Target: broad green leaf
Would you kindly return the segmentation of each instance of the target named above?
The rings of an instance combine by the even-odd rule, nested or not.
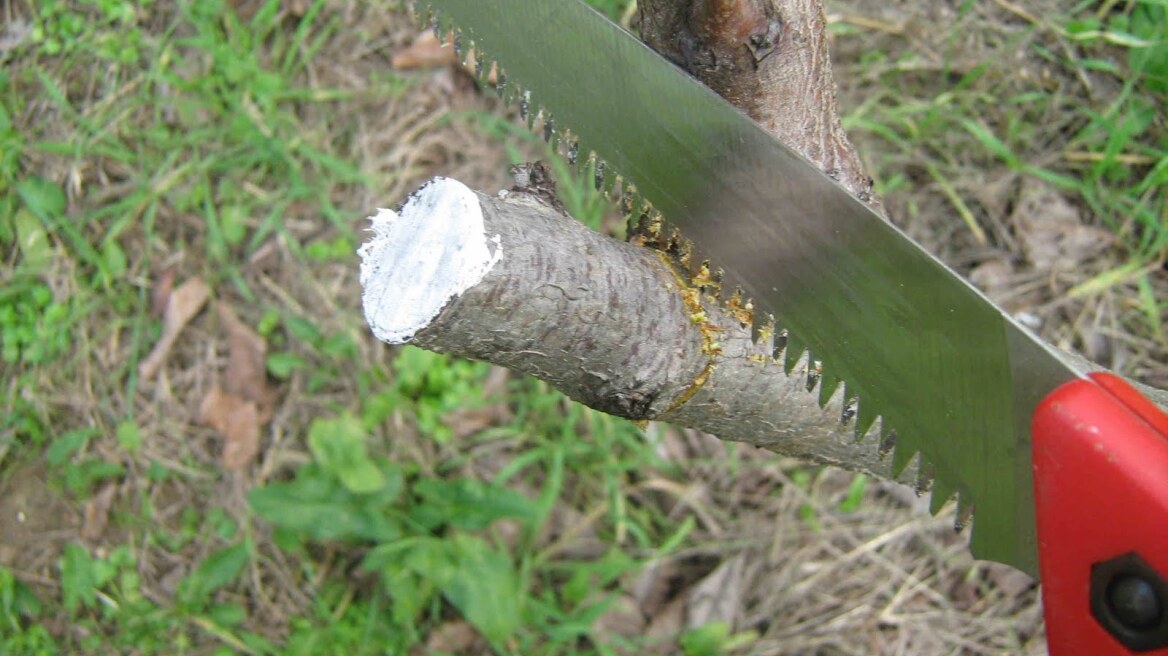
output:
[[[505,552],[493,549],[480,539],[459,534],[455,539],[455,569],[440,586],[447,599],[491,642],[498,644],[512,636],[519,628],[521,620],[522,598],[518,576],[511,560]]]
[[[679,644],[685,656],[716,656],[722,652],[722,648],[730,636],[730,628],[724,621],[713,621],[704,625],[685,632],[679,639]]]
[[[309,444],[314,456],[323,469],[336,476],[348,490],[358,494],[374,492],[385,486],[387,481],[382,472],[369,457],[365,448],[366,432],[359,419],[347,413],[333,420],[318,419],[313,421],[309,431]]]
[[[388,483],[374,495],[355,495],[314,466],[301,467],[296,479],[290,482],[273,484],[249,492],[249,502],[253,510],[267,521],[279,527],[299,532],[318,540],[366,540],[385,542],[398,539],[401,535],[400,525],[386,510],[400,492],[402,482],[400,473],[394,472],[387,476]]]
[[[34,593],[7,569],[0,567],[0,620],[15,623],[21,618],[35,618],[41,614],[43,606]]]
[[[961,123],[966,130],[991,152],[1012,168],[1018,168],[1019,160],[1010,148],[993,133],[990,129],[978,122],[970,119],[964,119]]]
[[[16,191],[27,208],[42,221],[48,223],[56,222],[64,213],[66,206],[66,200],[64,192],[60,186],[38,176],[34,176],[19,182],[16,186]]]
[[[322,335],[320,331],[314,324],[307,320],[299,317],[289,316],[284,321],[286,327],[290,335],[297,340],[314,346],[322,340]]]
[[[230,246],[236,246],[240,244],[246,235],[248,216],[245,209],[236,205],[232,205],[222,209],[220,213],[220,218],[222,229],[223,238]]]
[[[46,458],[49,464],[55,466],[63,465],[73,454],[85,448],[89,439],[95,435],[96,431],[92,429],[78,429],[64,433],[53,441],[46,453]]]
[[[117,440],[120,446],[131,453],[135,453],[141,448],[142,442],[142,438],[140,430],[134,422],[130,420],[126,420],[119,424],[116,434]]]
[[[217,625],[227,627],[233,627],[242,624],[247,618],[247,612],[243,607],[237,604],[219,604],[210,609],[209,616]]]
[[[108,274],[113,277],[118,278],[124,276],[128,269],[129,263],[126,255],[120,244],[115,240],[107,240],[102,249],[102,257]]]
[[[17,242],[21,255],[21,262],[28,272],[39,273],[49,264],[52,257],[52,245],[49,239],[47,231],[40,220],[27,208],[23,207],[15,212],[13,219],[13,224]]]
[[[203,560],[196,569],[187,576],[180,584],[180,594],[186,603],[196,603],[206,599],[217,590],[238,578],[250,559],[251,546],[246,540],[237,544],[215,553]]]
[[[88,607],[95,603],[96,599],[97,576],[94,570],[94,561],[86,549],[78,544],[67,544],[59,562],[59,567],[61,574],[60,581],[64,607],[70,614],[75,613],[81,606]]]
[[[275,378],[281,380],[286,380],[291,377],[292,373],[297,370],[305,368],[307,364],[303,358],[291,352],[278,352],[268,355],[265,362],[268,372]]]
[[[539,507],[536,502],[513,490],[472,479],[443,480],[439,479],[426,479],[417,483],[413,488],[423,501],[414,508],[412,516],[423,525],[432,528],[445,524],[465,530],[480,530],[499,518],[515,518],[525,522],[538,521]]]

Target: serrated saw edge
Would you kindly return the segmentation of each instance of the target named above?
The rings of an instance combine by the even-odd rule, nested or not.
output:
[[[481,61],[497,61],[500,96],[519,105],[528,125],[584,162],[594,163],[598,185],[628,211],[659,212],[702,248],[692,259],[727,266],[726,286],[743,288],[765,313],[773,313],[786,340],[781,353],[787,372],[806,354],[817,377],[807,387],[831,386],[818,400],[831,399],[841,381],[860,439],[879,424],[878,450],[892,455],[894,472],[918,458],[922,489],[932,488],[934,511],[955,493],[959,499],[958,523],[967,523],[976,502],[978,514],[971,545],[975,554],[1036,572],[1036,548],[1028,450],[1029,416],[1039,400],[1055,386],[1079,375],[971,287],[823,174],[719,98],[577,0],[426,0],[415,5],[440,36],[450,33],[462,57],[473,48]],[[764,268],[769,276],[755,276],[751,266]],[[720,224],[726,214],[739,220]]]

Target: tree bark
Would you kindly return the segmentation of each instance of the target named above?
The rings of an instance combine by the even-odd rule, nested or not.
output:
[[[855,406],[840,389],[819,393],[815,368],[802,354],[788,376],[770,334],[754,341],[744,300],[721,303],[704,293],[704,274],[683,270],[665,253],[596,235],[562,213],[549,199],[547,183],[528,185],[494,198],[439,177],[414,194],[398,214],[386,211],[374,218],[375,237],[361,249],[365,312],[376,335],[388,343],[412,342],[424,348],[488,361],[541,378],[585,405],[633,420],[664,420],[786,454],[909,481],[916,474],[891,460],[891,439],[879,437],[878,424],[856,441]],[[840,123],[827,48],[826,23],[819,0],[641,0],[641,31],[648,43],[701,79],[866,202],[878,208],[880,204]]]
[[[392,343],[410,342],[434,351],[489,361],[545,380],[574,399],[599,410],[634,420],[663,420],[787,454],[892,477],[892,463],[874,435],[857,443],[853,421],[855,409],[838,389],[822,410],[808,384],[815,381],[814,368],[803,358],[787,376],[769,338],[754,341],[744,308],[728,309],[694,285],[694,277],[661,252],[598,235],[562,213],[541,194],[517,191],[489,197],[452,180],[437,178],[415,193],[399,212],[384,211],[373,219],[375,236],[361,250],[366,315],[377,336]],[[469,261],[459,256],[472,251],[479,253]],[[475,272],[471,280],[457,272]]]
[[[641,0],[640,36],[649,45],[744,111],[783,143],[796,150],[862,200],[879,210],[879,201],[872,193],[872,180],[864,172],[859,157],[843,129],[839,115],[829,50],[825,16],[820,0]]]

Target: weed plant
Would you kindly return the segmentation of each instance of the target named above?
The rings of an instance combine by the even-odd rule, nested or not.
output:
[[[361,96],[392,104],[411,88],[410,76],[387,73],[353,89],[314,82],[318,54],[359,27],[343,23],[339,3],[314,0],[291,20],[281,8],[298,4],[268,0],[245,18],[226,0],[166,3],[144,0],[47,0],[13,4],[14,21],[0,29],[0,391],[0,487],[42,477],[52,491],[34,505],[47,517],[74,517],[101,507],[104,493],[118,492],[103,532],[87,541],[76,536],[76,521],[56,519],[56,541],[21,545],[48,555],[37,573],[0,567],[0,654],[406,654],[435,645],[434,636],[466,621],[496,654],[628,654],[643,643],[597,635],[597,621],[618,602],[623,585],[647,563],[695,545],[695,523],[644,503],[638,487],[649,474],[678,479],[693,473],[665,460],[641,428],[576,405],[536,380],[493,381],[491,367],[407,347],[389,350],[372,344],[353,303],[338,314],[308,305],[321,278],[353,267],[363,208],[346,204],[359,189],[382,184],[360,167],[352,130],[329,128],[338,104]],[[1165,4],[1143,0],[1109,12],[1086,2],[1033,26],[1076,45],[1075,55],[1046,47],[1041,54],[1063,68],[1110,76],[1120,87],[1104,103],[1073,108],[1063,159],[1036,162],[1024,155],[1044,113],[1067,99],[1035,90],[1000,99],[979,93],[991,68],[973,66],[945,93],[917,102],[893,88],[848,115],[848,128],[873,135],[906,156],[954,131],[967,135],[992,159],[1072,194],[1121,239],[1129,258],[1091,284],[1141,280],[1140,311],[1157,330],[1164,310],[1149,284],[1168,248],[1168,146],[1163,113],[1168,86]],[[206,280],[268,344],[267,373],[291,398],[264,443],[289,457],[264,465],[263,482],[242,492],[207,452],[208,432],[187,420],[194,401],[176,397],[205,385],[206,372],[180,373],[185,365],[217,366],[222,355],[184,351],[161,383],[140,380],[137,367],[161,334],[161,321],[150,305],[159,272],[175,268]],[[553,158],[567,209],[602,230],[610,208],[580,174]],[[538,141],[496,115],[476,111],[447,116],[493,136],[520,162]],[[714,622],[684,636],[679,649],[694,656],[744,649],[752,638]],[[274,245],[301,274],[284,280],[251,272]],[[570,530],[593,532],[600,547],[587,558],[569,554]],[[475,431],[461,432],[451,417],[475,409],[500,413]],[[865,491],[860,477],[837,507],[854,513]],[[628,3],[596,0],[596,6],[618,20],[628,16]],[[892,175],[879,181],[885,194],[909,186],[908,176]],[[808,467],[791,478],[811,493],[818,473]],[[360,3],[371,11],[397,11],[396,2]],[[23,535],[18,524],[0,524],[6,541]],[[808,505],[800,510],[810,530],[819,524]],[[941,157],[932,169],[940,177],[951,172]],[[987,105],[1014,108],[995,115]]]

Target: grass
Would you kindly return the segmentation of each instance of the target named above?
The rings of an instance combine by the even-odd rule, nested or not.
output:
[[[541,383],[410,347],[391,350],[373,342],[358,313],[354,253],[366,215],[439,171],[487,187],[503,184],[504,164],[547,152],[484,97],[472,101],[461,76],[391,70],[386,53],[413,34],[391,2],[153,2],[146,0],[11,2],[0,37],[0,395],[0,654],[358,654],[457,653],[541,654],[626,653],[659,647],[696,655],[828,649],[851,633],[867,640],[895,625],[1013,648],[1034,640],[1033,591],[1008,595],[949,538],[887,527],[904,521],[879,485],[651,425],[646,430],[578,406]],[[1116,236],[1115,248],[1073,273],[1060,273],[1058,291],[1080,290],[1072,318],[1110,298],[1132,352],[1128,372],[1156,376],[1151,359],[1163,352],[1166,142],[1162,112],[1167,72],[1161,3],[1086,5],[1040,20],[1003,9],[989,22],[969,4],[930,61],[845,20],[832,23],[841,50],[858,52],[847,80],[868,80],[847,115],[848,128],[867,144],[881,192],[916,234],[952,237],[942,250],[970,269],[969,248],[1008,250],[1018,237],[1002,218],[1024,180],[1042,181]],[[256,460],[239,472],[222,466],[222,438],[199,420],[200,399],[227,371],[233,355],[222,320],[206,310],[183,330],[161,374],[145,380],[137,368],[164,330],[157,299],[190,278],[199,278],[263,341],[265,375],[278,397]],[[682,612],[675,600],[711,579],[751,614],[741,627],[716,614],[692,625],[648,622]],[[612,210],[587,181],[554,159],[566,207],[594,228],[608,228]],[[1019,81],[992,54],[1010,47],[1027,54],[1039,77]],[[717,566],[749,553],[755,585],[733,583]],[[878,610],[856,631],[837,630],[840,606]],[[1008,181],[1005,201],[977,193],[978,185]],[[973,585],[980,607],[944,601]],[[621,20],[629,5],[609,2],[598,7]],[[948,210],[961,216],[942,229],[929,222]]]
[[[506,400],[482,397],[490,368],[408,348],[375,359],[355,311],[330,322],[281,297],[279,285],[306,285],[311,274],[351,266],[361,208],[339,206],[355,186],[383,186],[354,165],[353,135],[319,121],[335,104],[358,94],[383,104],[403,95],[411,82],[395,74],[381,75],[357,90],[307,83],[314,57],[341,29],[336,9],[317,1],[292,18],[271,1],[245,19],[218,3],[183,3],[170,11],[142,1],[45,2],[20,14],[28,30],[20,46],[7,53],[1,81],[0,243],[4,248],[3,355],[7,374],[0,460],[5,481],[36,470],[64,502],[90,508],[117,486],[104,537],[66,540],[39,567],[0,569],[0,641],[6,654],[75,653],[406,653],[458,615],[474,626],[476,638],[501,653],[574,653],[593,636],[592,621],[612,603],[613,582],[682,543],[693,524],[671,522],[628,499],[630,483],[646,471],[668,469],[634,427],[574,405],[537,382],[512,381]],[[222,473],[202,452],[158,439],[181,403],[158,402],[157,387],[138,378],[136,366],[160,335],[150,300],[165,269],[205,279],[219,298],[248,309],[253,328],[268,343],[267,374],[312,401],[304,417],[283,425],[306,450],[302,465],[284,468],[239,499],[217,499]],[[587,528],[611,543],[592,563],[565,561],[560,543],[539,540],[561,495],[597,512]],[[295,606],[251,603],[248,581],[272,576],[273,568],[302,590]],[[455,434],[448,417],[477,407],[515,415],[473,439]],[[274,280],[248,266],[252,258],[276,244],[294,272]],[[503,445],[516,455],[484,479],[469,454]],[[183,562],[165,592],[141,577],[162,559]],[[404,424],[421,454],[393,453],[395,426]],[[600,217],[599,196],[580,188],[568,203]],[[502,518],[514,523],[507,537],[495,527]],[[274,609],[282,613],[279,628],[268,627]],[[191,367],[216,367],[192,354]],[[188,501],[166,506],[167,493]],[[49,578],[27,583],[34,569]],[[48,503],[24,513],[52,512]],[[199,440],[190,427],[180,437]]]
[[[859,53],[860,63],[853,67],[860,78],[881,78],[883,89],[866,95],[845,117],[845,126],[857,139],[870,142],[879,191],[893,200],[896,215],[910,224],[923,214],[959,216],[967,229],[936,249],[953,253],[964,248],[1016,250],[1026,237],[1009,216],[1026,185],[1065,197],[1089,226],[1098,226],[1115,237],[1118,249],[1074,274],[1061,270],[1049,293],[1089,302],[1119,299],[1121,308],[1112,332],[1140,336],[1141,345],[1125,344],[1154,358],[1164,351],[1162,276],[1168,255],[1168,133],[1162,109],[1168,99],[1168,41],[1165,8],[1160,2],[1080,2],[1054,14],[999,0],[993,3],[963,3],[953,21],[962,28],[929,38],[929,46],[893,62],[879,46]],[[1061,321],[1049,322],[1047,336],[1065,346],[1091,353],[1081,336],[1055,332]],[[1125,373],[1146,376],[1163,385],[1162,375],[1129,360]],[[844,42],[861,30],[844,19],[833,26]],[[932,203],[924,210],[916,179],[927,175]],[[994,52],[1017,52],[1013,60],[1001,61]],[[1104,364],[1125,368],[1121,358]],[[902,201],[902,191],[914,196]]]

